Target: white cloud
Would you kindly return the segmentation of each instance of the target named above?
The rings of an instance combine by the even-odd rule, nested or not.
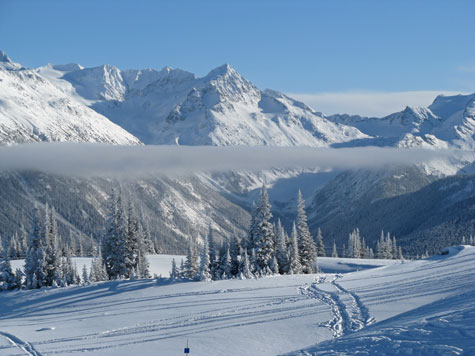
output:
[[[129,177],[156,175],[174,176],[187,175],[199,172],[220,172],[232,170],[252,170],[256,171],[273,168],[296,168],[353,169],[412,164],[425,162],[451,155],[452,151],[367,147],[338,149],[298,147],[289,148],[275,147],[223,147],[201,146],[117,146],[98,144],[55,143],[39,143],[0,147],[0,171],[23,170],[37,170],[49,173],[76,176],[106,176]]]
[[[289,96],[305,103],[317,111],[322,112],[328,115],[335,114],[354,114],[364,116],[369,116],[382,117],[402,110],[407,106],[419,106],[426,107],[431,104],[438,94],[449,95],[463,94],[459,92],[443,91],[407,91],[405,92],[336,92],[309,94],[304,94],[288,93]]]

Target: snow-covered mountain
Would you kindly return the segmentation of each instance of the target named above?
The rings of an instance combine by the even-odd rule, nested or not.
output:
[[[237,145],[305,146],[327,146],[333,143],[339,143],[368,137],[357,129],[340,124],[332,123],[306,105],[290,98],[281,93],[271,90],[261,91],[227,64],[214,69],[201,79],[191,73],[178,69],[165,68],[158,72],[153,70],[129,70],[121,71],[117,68],[109,65],[72,71],[65,74],[62,79],[71,83],[79,95],[90,102],[91,107],[140,138],[143,142],[153,144],[214,145],[220,146]]]
[[[407,147],[442,148],[452,147],[473,151],[475,147],[475,93],[470,95],[438,96],[428,108],[414,107],[408,107],[404,110],[381,118],[373,118],[345,115],[334,115],[327,118],[333,122],[355,127],[373,139],[350,142],[349,145],[369,145]]]
[[[50,141],[97,142],[115,144],[140,144],[139,140],[119,126],[113,123],[108,119],[77,100],[67,91],[44,77],[35,70],[24,68],[20,65],[11,61],[4,52],[0,52],[0,143],[7,144],[27,142]]]

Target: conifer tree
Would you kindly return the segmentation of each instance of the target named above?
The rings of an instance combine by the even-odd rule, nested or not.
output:
[[[114,191],[112,196],[107,231],[104,240],[104,244],[102,248],[103,258],[105,262],[106,270],[110,280],[125,276],[127,273],[127,266],[126,253],[127,231],[127,220],[123,210],[123,204],[120,196]]]
[[[221,263],[220,267],[221,273],[221,278],[223,279],[227,279],[232,277],[231,270],[231,260],[230,251],[227,247],[226,251],[221,259]]]
[[[211,280],[212,277],[210,271],[210,250],[208,242],[208,237],[205,237],[203,243],[202,249],[200,257],[200,269],[199,280],[203,281],[207,281]]]
[[[186,258],[184,265],[184,278],[191,279],[189,280],[197,279],[197,275],[199,275],[199,271],[198,260],[192,244],[190,243]]]
[[[287,274],[289,270],[289,262],[287,244],[287,237],[284,229],[281,223],[280,218],[277,223],[276,232],[276,252],[275,256],[277,259],[277,263],[279,267],[279,274]]]
[[[33,214],[32,232],[29,238],[27,255],[25,261],[25,268],[26,286],[30,289],[40,288],[45,286],[46,270],[46,265],[43,240],[42,239],[42,227],[40,213],[39,209],[35,206]]]
[[[239,275],[241,279],[246,278],[252,278],[252,274],[250,268],[250,263],[248,255],[246,249],[244,249],[241,255],[239,270]]]
[[[336,244],[336,242],[334,241],[332,253],[332,257],[334,258],[338,258],[339,257],[338,254]]]
[[[211,279],[216,279],[219,273],[219,265],[217,255],[217,248],[216,243],[214,238],[214,234],[210,223],[208,230],[207,242],[209,258],[209,272],[211,275]]]
[[[231,265],[230,272],[232,276],[237,276],[239,273],[239,266],[240,264],[239,257],[241,254],[241,250],[239,238],[240,237],[236,236],[236,232],[234,232],[230,240],[230,251]]]
[[[46,239],[45,243],[46,247],[45,259],[46,267],[46,276],[45,280],[47,286],[54,286],[59,285],[62,278],[61,273],[61,253],[58,242],[59,238],[58,232],[58,228],[55,210],[53,207],[50,212],[46,212],[48,217],[47,222],[45,225],[45,233]]]
[[[179,275],[179,274],[176,263],[175,258],[173,258],[172,261],[172,265],[170,273],[170,278],[171,280],[175,280],[178,279]]]
[[[297,225],[296,225],[298,237],[298,247],[299,251],[300,263],[302,267],[302,272],[308,274],[314,272],[314,265],[316,265],[317,257],[315,245],[308,228],[307,222],[307,218],[305,210],[305,203],[299,189],[298,195],[297,218]]]
[[[86,285],[87,284],[89,284],[89,277],[86,265],[84,263],[82,271],[82,283]]]
[[[300,261],[299,251],[298,244],[298,234],[295,222],[294,221],[290,238],[289,253],[288,252],[289,260],[289,269],[288,273],[291,274],[298,274],[302,273],[302,267]]]
[[[316,246],[317,256],[320,257],[324,257],[326,256],[324,243],[323,242],[323,238],[322,233],[320,228],[318,228],[316,239]]]
[[[255,245],[256,269],[258,274],[263,275],[272,274],[272,260],[275,254],[274,247],[273,224],[269,221],[272,217],[271,211],[271,207],[268,196],[266,186],[263,185],[257,211],[255,222]]]
[[[10,255],[9,248],[9,244],[5,238],[2,242],[2,249],[3,257],[0,263],[0,289],[6,290],[10,290],[18,288],[19,290],[21,287],[21,277],[14,273],[11,266],[9,255]]]

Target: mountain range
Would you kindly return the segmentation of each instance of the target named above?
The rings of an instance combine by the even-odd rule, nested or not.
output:
[[[45,141],[88,142],[127,145],[156,144],[234,146],[271,146],[350,147],[371,146],[438,149],[451,148],[475,152],[475,95],[438,96],[428,108],[408,107],[404,110],[381,118],[374,118],[351,115],[325,115],[300,102],[274,90],[260,90],[227,64],[214,69],[202,78],[183,70],[166,67],[159,71],[152,69],[122,70],[110,64],[88,69],[78,64],[48,65],[36,69],[21,67],[0,50],[0,144],[8,144]],[[405,223],[428,208],[414,199],[424,189],[431,194],[431,201],[437,205],[447,190],[428,189],[446,176],[457,174],[453,179],[460,179],[461,198],[457,203],[474,197],[474,190],[467,188],[466,180],[473,182],[473,175],[459,175],[473,172],[473,161],[465,159],[431,167],[423,166],[382,171],[322,172],[318,170],[271,171],[256,173],[236,171],[222,174],[204,175],[182,180],[157,178],[151,181],[122,185],[135,194],[140,190],[141,202],[152,208],[146,209],[148,218],[161,220],[153,232],[174,239],[171,249],[180,250],[179,245],[191,234],[203,233],[211,220],[219,222],[214,227],[220,235],[228,235],[234,228],[244,234],[251,202],[256,196],[256,190],[265,180],[269,186],[275,215],[281,218],[288,227],[293,218],[294,197],[300,187],[308,203],[310,225],[313,231],[322,226],[328,244],[335,239],[340,245],[354,226],[359,226],[370,241],[379,237],[377,230],[390,229],[409,245],[411,239],[427,240],[438,227],[436,220],[430,225]],[[105,215],[106,197],[110,186],[103,182],[50,176],[30,172],[25,186],[25,173],[3,173],[3,194],[10,196],[17,189],[26,198],[13,209],[0,202],[5,219],[0,219],[0,228],[10,233],[12,229],[6,226],[13,215],[19,223],[28,224],[27,202],[45,204],[48,199],[47,185],[54,191],[59,186],[75,191],[75,200],[87,205],[83,211],[94,212],[93,224],[84,230],[84,213],[62,210],[61,194],[54,203],[64,220],[64,228],[71,226],[80,231],[98,235]],[[447,221],[454,236],[475,233],[475,220],[466,216],[460,226]],[[417,208],[397,226],[389,222],[391,214],[398,216],[402,198]],[[389,211],[375,207],[382,202],[389,204]],[[181,207],[181,218],[173,209]],[[455,222],[461,214],[451,214]],[[151,203],[159,195],[160,203]],[[405,224],[413,227],[404,230]]]

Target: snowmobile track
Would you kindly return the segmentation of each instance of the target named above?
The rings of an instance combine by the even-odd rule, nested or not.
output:
[[[35,349],[30,343],[24,341],[12,334],[0,331],[0,335],[4,337],[13,345],[17,347],[23,351],[26,355],[33,356],[42,356],[42,354]]]
[[[338,275],[335,275],[330,284],[334,287],[335,292],[324,290],[317,285],[327,282],[326,281],[326,276],[320,276],[313,282],[300,287],[300,293],[310,298],[317,299],[321,301],[329,306],[333,315],[332,319],[322,325],[328,328],[332,331],[335,338],[343,336],[345,334],[357,331],[373,323],[374,319],[369,315],[369,311],[364,305],[356,294],[347,290],[337,283]]]

